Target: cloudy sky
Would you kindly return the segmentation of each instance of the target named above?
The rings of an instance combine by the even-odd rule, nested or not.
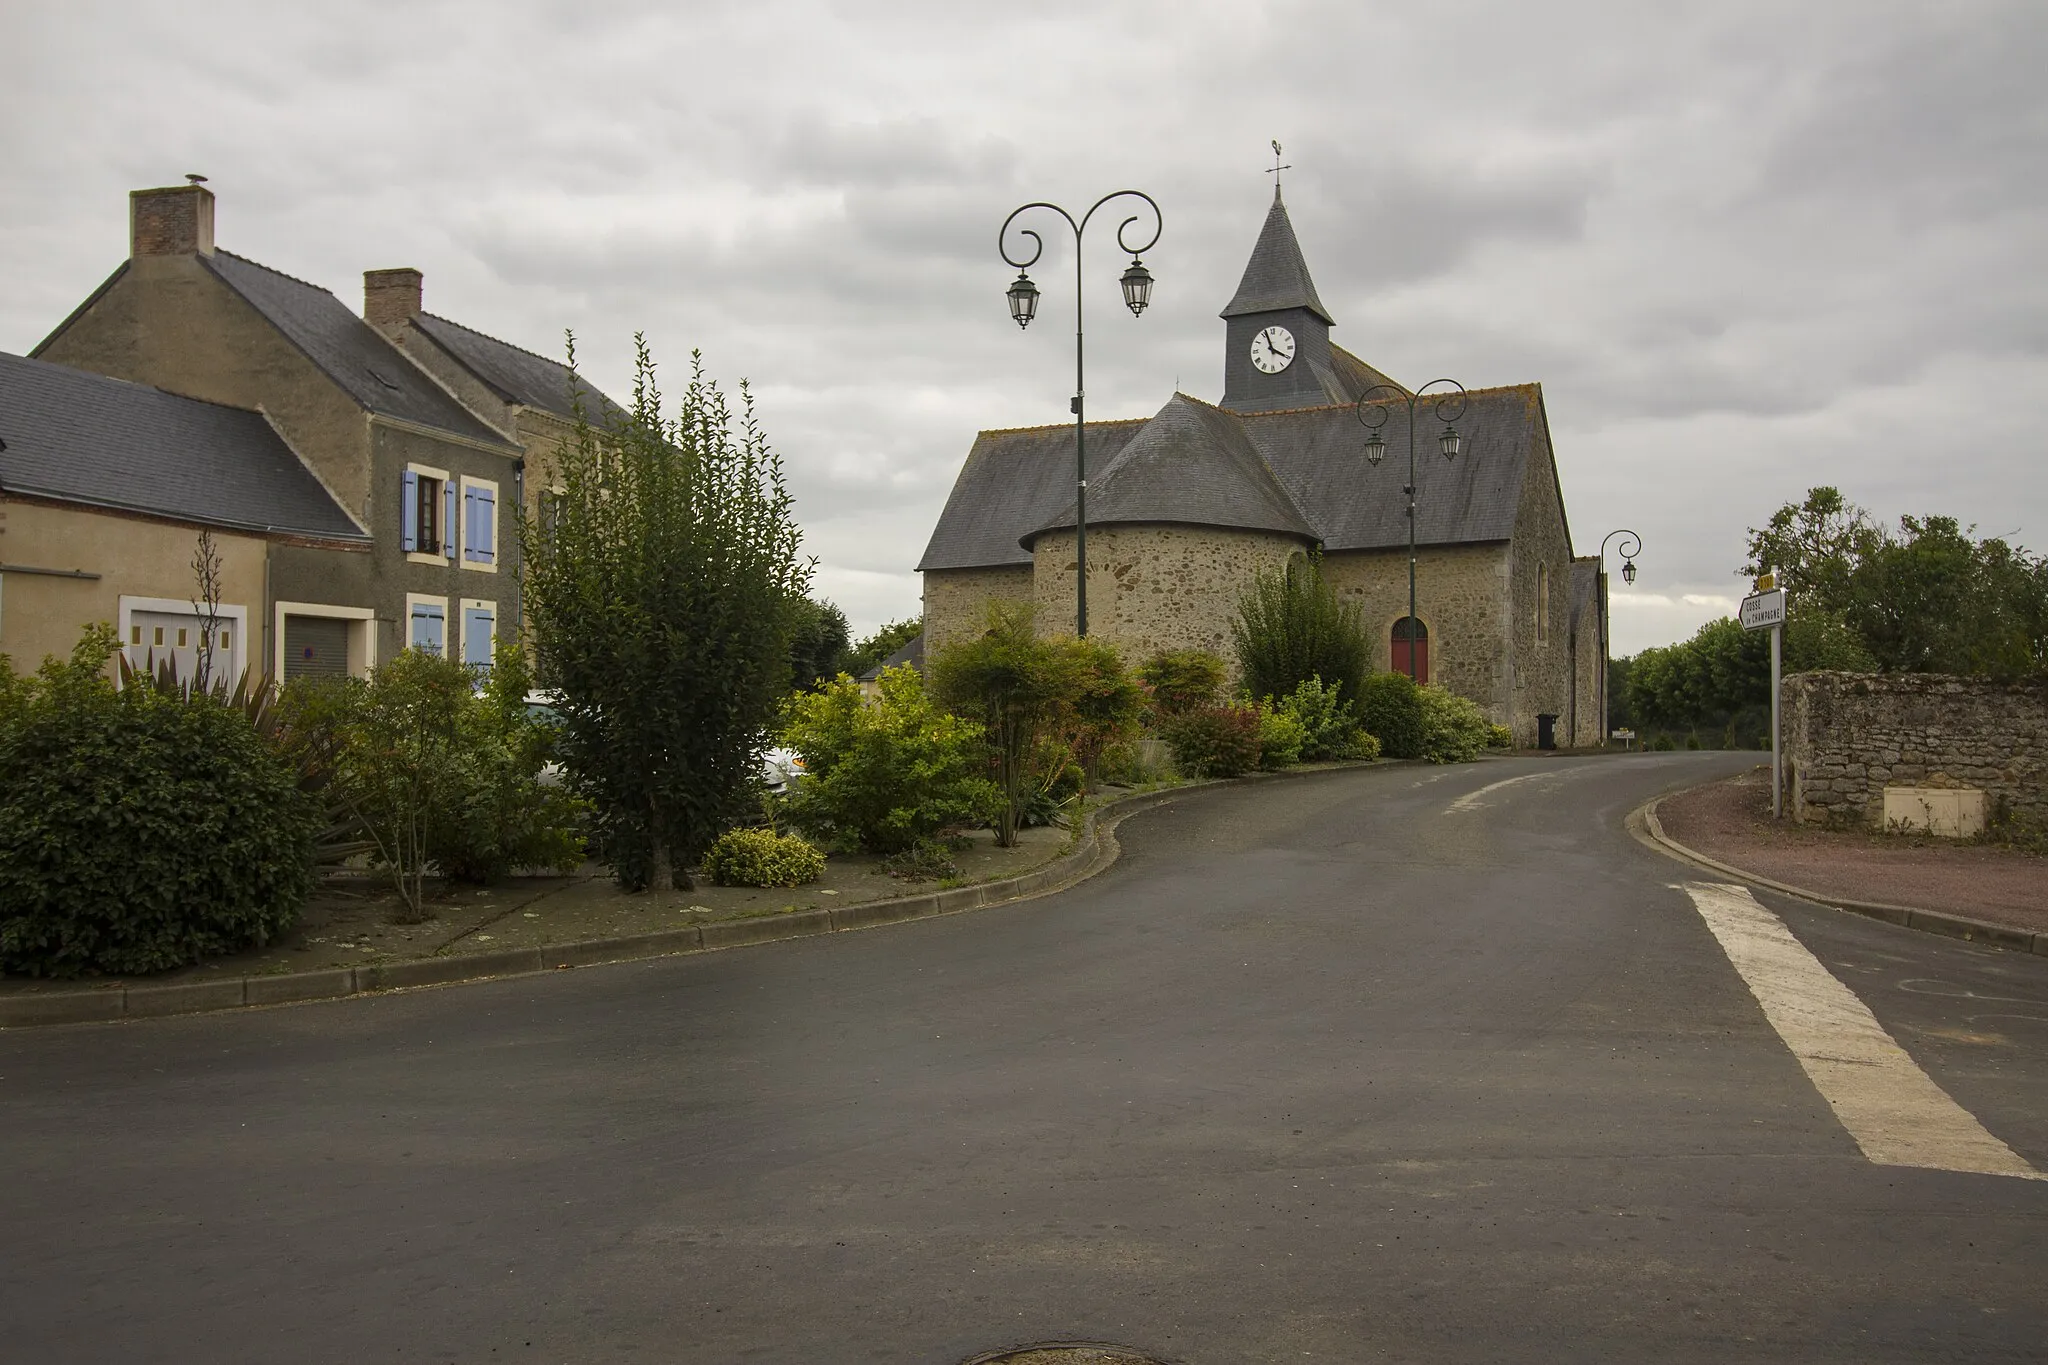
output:
[[[2048,9],[2033,3],[1574,4],[1176,3],[550,3],[540,0],[9,4],[0,13],[9,64],[0,200],[0,350],[27,351],[126,255],[125,192],[203,171],[218,194],[220,245],[359,300],[362,269],[422,268],[430,310],[550,354],[573,327],[594,380],[621,392],[636,329],[678,373],[695,347],[724,381],[749,378],[788,469],[822,590],[863,629],[919,609],[915,563],[976,429],[1062,421],[1071,384],[1070,272],[1048,261],[1044,316],[1028,334],[1007,321],[994,233],[1012,206],[1041,197],[1079,208],[1110,189],[1142,187],[1165,207],[1154,308],[1135,321],[1115,301],[1119,258],[1107,238],[1089,243],[1090,415],[1149,415],[1174,390],[1219,397],[1225,304],[1270,200],[1269,138],[1286,144],[1288,204],[1340,342],[1399,379],[1544,384],[1577,549],[1624,525],[1644,538],[1638,585],[1614,594],[1617,650],[1672,640],[1734,605],[1745,529],[1811,485],[1832,482],[1878,513],[1944,512],[2048,550]]]

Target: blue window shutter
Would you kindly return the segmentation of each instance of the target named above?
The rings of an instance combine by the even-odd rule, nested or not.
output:
[[[485,563],[493,563],[495,554],[495,496],[493,490],[487,489],[476,489],[478,533],[475,539],[478,560]]]
[[[418,476],[408,469],[403,475],[401,505],[402,548],[411,553],[417,548],[416,531],[418,516]]]
[[[477,560],[477,489],[465,485],[462,498],[463,514],[463,559],[471,561]]]
[[[441,605],[430,603],[414,603],[411,614],[411,646],[437,653],[445,653],[445,613]]]
[[[492,660],[493,613],[488,609],[466,608],[464,612],[464,634],[463,663],[488,669]]]
[[[456,492],[452,479],[444,485],[443,547],[446,558],[453,560],[456,556],[457,527],[456,514]]]

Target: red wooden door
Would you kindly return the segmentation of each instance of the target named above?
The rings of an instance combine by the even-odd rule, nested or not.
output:
[[[1403,618],[1394,624],[1392,631],[1392,671],[1408,675],[1411,644],[1407,637],[1410,618]],[[1429,639],[1426,625],[1415,620],[1413,647],[1414,665],[1413,676],[1418,683],[1427,683],[1429,679]]]

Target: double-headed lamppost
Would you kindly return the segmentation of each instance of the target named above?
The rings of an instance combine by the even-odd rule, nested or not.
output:
[[[1624,562],[1621,571],[1625,584],[1632,585],[1638,575],[1634,557],[1641,552],[1641,543],[1638,534],[1629,529],[1619,529],[1608,533],[1601,543],[1599,554],[1601,578],[1605,577],[1605,554],[1608,543],[1618,536],[1625,537],[1620,550]],[[1603,600],[1601,615],[1601,646],[1600,673],[1602,700],[1602,745],[1612,735],[1607,681],[1609,656],[1611,649],[1608,635],[1606,609]]]
[[[1021,272],[1007,291],[1011,316],[1024,329],[1036,315],[1039,291],[1025,272],[1041,257],[1044,243],[1038,232],[1029,228],[1019,229],[1019,235],[1033,242],[1028,256],[1018,260],[1006,246],[1010,228],[1019,216],[1033,209],[1051,210],[1072,229],[1075,244],[1076,382],[1070,408],[1075,417],[1077,604],[1076,635],[1087,636],[1086,487],[1085,440],[1081,249],[1085,230],[1095,211],[1119,197],[1136,197],[1149,207],[1155,226],[1149,239],[1135,246],[1125,241],[1126,230],[1141,219],[1137,214],[1125,219],[1117,230],[1117,244],[1133,258],[1120,280],[1124,302],[1137,317],[1149,304],[1153,280],[1138,255],[1154,246],[1163,230],[1163,218],[1154,199],[1139,190],[1120,190],[1100,199],[1078,220],[1058,205],[1036,200],[1012,211],[999,231],[999,250],[1004,260]]]
[[[1427,403],[1445,424],[1437,442],[1444,459],[1453,461],[1461,452],[1461,439],[1452,423],[1464,413],[1467,401],[1465,386],[1452,379],[1435,379],[1411,393],[1390,384],[1377,384],[1365,391],[1354,407],[1357,417],[1370,433],[1364,451],[1368,464],[1377,468],[1388,450],[1380,430],[1390,418],[1389,402],[1404,401],[1407,413],[1408,481],[1403,490],[1407,498],[1409,606],[1406,621],[1409,677],[1419,681],[1415,633],[1417,624],[1416,553],[1416,460],[1415,429],[1417,404],[1442,384],[1450,388]]]

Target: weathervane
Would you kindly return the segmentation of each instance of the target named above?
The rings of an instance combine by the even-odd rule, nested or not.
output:
[[[1276,199],[1280,191],[1280,172],[1286,169],[1291,169],[1291,164],[1281,164],[1282,144],[1277,140],[1272,140],[1270,144],[1273,150],[1275,161],[1275,165],[1267,172],[1275,176]]]

